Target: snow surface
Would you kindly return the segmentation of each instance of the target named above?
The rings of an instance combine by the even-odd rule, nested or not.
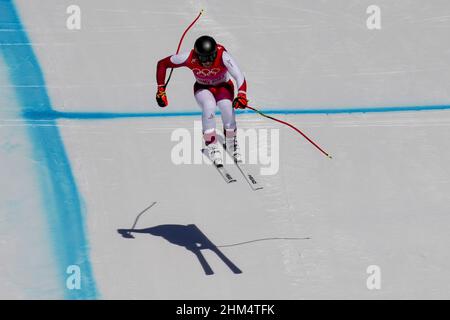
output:
[[[78,297],[141,299],[267,299],[356,298],[365,299],[450,298],[449,252],[450,198],[450,111],[274,115],[299,127],[334,157],[331,161],[291,129],[251,113],[237,115],[239,128],[279,130],[279,169],[276,175],[261,175],[258,166],[249,165],[265,189],[253,192],[233,165],[226,167],[238,181],[227,185],[209,164],[175,165],[170,157],[176,142],[170,140],[175,130],[186,129],[193,135],[198,116],[154,117],[147,113],[199,111],[192,94],[192,75],[186,70],[176,70],[168,90],[170,106],[162,111],[154,102],[156,61],[174,51],[183,28],[204,8],[206,13],[185,39],[184,48],[190,47],[197,36],[209,32],[228,48],[248,77],[250,101],[262,109],[303,109],[449,105],[448,35],[450,8],[448,1],[376,1],[382,9],[383,29],[378,32],[365,29],[366,9],[373,1],[163,1],[76,1],[82,10],[82,31],[68,31],[65,27],[69,0],[14,1],[42,70],[54,111],[68,112],[53,122],[42,118],[24,119],[21,110],[34,111],[35,105],[20,106],[10,66],[0,57],[0,233],[0,298],[71,298],[64,276],[74,248],[88,255],[70,263],[92,266],[93,287]],[[57,132],[67,155],[79,199],[66,198],[54,191],[70,189],[70,181],[60,173],[68,169],[48,140],[47,154],[56,153],[51,163],[36,154],[33,138],[44,132]],[[49,199],[71,209],[81,203],[77,228],[69,222],[63,226],[52,224],[54,214],[65,217],[67,212],[47,203]],[[381,267],[381,290],[368,290],[366,284],[370,264]],[[59,169],[54,177],[59,188],[40,180],[43,172]],[[136,221],[134,238],[122,237],[118,229],[130,229]],[[99,119],[97,112],[109,112],[109,116]],[[9,32],[5,23],[0,32]],[[3,43],[0,50],[12,49]],[[24,59],[25,68],[33,59]],[[259,151],[251,145],[250,154]]]
[[[293,122],[328,147],[335,159],[329,160],[289,129],[280,128],[280,170],[276,176],[259,176],[265,189],[253,192],[232,165],[227,168],[239,180],[228,186],[210,165],[172,165],[169,154],[174,144],[169,138],[174,128],[192,128],[194,118],[124,120],[81,122],[67,120],[59,122],[66,147],[74,165],[74,173],[86,202],[91,257],[100,292],[104,298],[150,298],[154,299],[221,298],[295,299],[316,298],[447,298],[450,291],[448,242],[450,244],[448,204],[450,200],[449,138],[450,112],[423,112],[389,114],[286,116],[281,118]],[[195,254],[169,241],[182,231],[166,225],[186,226],[194,224],[217,246],[238,245],[219,248],[243,273],[235,274],[211,250],[202,250],[215,275],[206,276]],[[156,205],[139,218],[136,228],[162,228],[168,239],[152,233],[135,234],[135,240],[118,237],[117,228],[131,228],[137,215],[155,200]],[[382,272],[382,291],[369,291],[366,286],[368,265],[379,265]],[[273,123],[251,116],[240,117],[242,128],[261,128],[274,127]],[[180,241],[187,243],[197,234],[188,229]],[[299,238],[273,240],[268,238]]]

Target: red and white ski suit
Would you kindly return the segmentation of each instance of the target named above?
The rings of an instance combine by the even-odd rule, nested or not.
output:
[[[166,73],[166,69],[171,68],[187,67],[192,70],[196,81],[194,85],[194,93],[196,100],[202,111],[202,118],[203,132],[206,133],[215,131],[215,116],[216,106],[220,108],[224,130],[231,131],[236,129],[235,113],[232,104],[234,96],[234,86],[231,80],[230,75],[236,82],[239,93],[246,93],[246,81],[236,62],[221,44],[217,44],[217,56],[210,66],[206,67],[199,62],[193,50],[166,57],[158,62],[157,67],[157,80],[158,86],[163,86],[165,81]]]

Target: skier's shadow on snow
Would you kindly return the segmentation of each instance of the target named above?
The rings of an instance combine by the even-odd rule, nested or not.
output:
[[[243,272],[219,250],[201,231],[195,224],[183,225],[168,225],[162,225],[141,229],[118,229],[117,231],[125,238],[134,238],[133,233],[145,233],[150,235],[163,237],[164,239],[173,244],[181,246],[192,252],[198,259],[206,275],[210,275],[214,274],[212,269],[201,252],[201,250],[210,250],[216,254],[230,269],[233,273],[238,274]]]

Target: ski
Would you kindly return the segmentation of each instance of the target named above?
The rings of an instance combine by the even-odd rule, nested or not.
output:
[[[232,159],[236,166],[250,186],[254,191],[258,190],[263,189],[263,186],[259,184],[255,177],[246,167],[242,162],[243,161],[236,161],[231,153],[226,149],[226,145],[222,144],[223,149],[224,149]]]
[[[257,190],[263,189],[263,186],[258,183],[253,174],[248,171],[245,167],[245,165],[241,162],[234,161],[234,162],[252,189],[252,190],[256,191]]]
[[[219,173],[225,181],[227,183],[236,182],[236,179],[233,178],[224,167],[223,164],[216,165],[209,157],[208,153],[207,153],[206,149],[202,149],[202,153],[206,155],[210,160]]]

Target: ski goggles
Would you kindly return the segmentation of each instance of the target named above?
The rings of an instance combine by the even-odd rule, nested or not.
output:
[[[210,55],[199,55],[198,53],[198,59],[201,63],[212,62],[214,61],[217,56],[217,51],[216,51]]]

